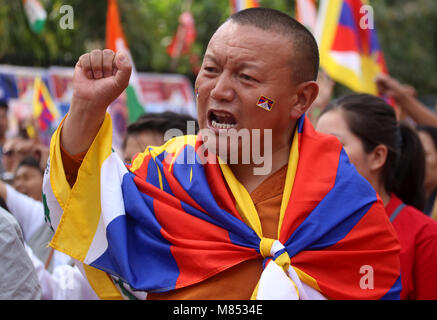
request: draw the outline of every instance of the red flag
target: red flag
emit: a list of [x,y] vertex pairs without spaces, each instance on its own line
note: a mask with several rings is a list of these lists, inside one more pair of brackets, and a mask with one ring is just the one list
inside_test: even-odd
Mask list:
[[194,19],[190,11],[185,11],[180,15],[179,20],[179,25],[176,34],[173,38],[171,43],[167,48],[167,52],[171,58],[176,58],[180,56],[190,53],[192,45],[195,41],[196,37],[196,31],[195,26]]

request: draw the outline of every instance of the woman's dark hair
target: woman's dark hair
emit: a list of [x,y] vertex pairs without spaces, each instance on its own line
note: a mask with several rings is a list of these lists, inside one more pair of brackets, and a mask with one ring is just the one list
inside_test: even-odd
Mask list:
[[425,155],[421,141],[415,130],[409,125],[405,123],[400,123],[400,129],[402,137],[402,146],[396,171],[396,177],[397,183],[395,184],[393,192],[407,204],[411,205],[422,211],[424,210],[426,202],[424,183],[425,175]]
[[38,161],[35,157],[31,156],[27,156],[21,160],[16,169],[17,171],[21,166],[25,166],[37,169],[43,176],[44,172],[43,170],[42,170]]
[[322,112],[320,116],[333,109],[338,109],[343,111],[350,131],[362,141],[365,153],[370,153],[377,145],[384,144],[388,150],[387,159],[382,171],[382,181],[387,192],[393,192],[407,204],[423,210],[425,203],[424,187],[425,165],[425,156],[420,140],[414,130],[405,124],[397,122],[394,109],[382,99],[368,94],[350,94],[332,101]]

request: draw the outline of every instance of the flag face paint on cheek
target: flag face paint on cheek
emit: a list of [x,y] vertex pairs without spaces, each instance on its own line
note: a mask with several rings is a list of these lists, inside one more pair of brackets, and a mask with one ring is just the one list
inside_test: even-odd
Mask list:
[[266,97],[261,95],[256,105],[259,107],[263,108],[264,110],[271,111],[272,107],[273,107],[274,101]]

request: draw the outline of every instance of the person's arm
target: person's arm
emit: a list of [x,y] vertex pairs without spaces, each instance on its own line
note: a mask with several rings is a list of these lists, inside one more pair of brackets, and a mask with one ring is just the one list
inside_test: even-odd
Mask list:
[[14,215],[23,231],[25,241],[27,241],[31,238],[34,233],[41,225],[45,223],[44,216],[44,210],[42,202],[33,199],[15,190],[12,186],[8,185],[2,186],[4,184],[0,182],[0,191],[2,187],[6,190],[4,199],[8,208],[10,213]]
[[428,125],[437,126],[437,114],[428,108],[418,100],[414,96],[411,92],[411,88],[409,86],[403,85],[396,80],[385,74],[380,74],[376,79],[376,83],[381,93],[386,96],[393,98],[400,108],[408,114],[416,123],[424,125]]
[[61,151],[61,155],[64,168],[65,175],[68,182],[71,188],[72,188],[76,180],[79,169],[83,159],[86,155],[86,151],[80,153],[75,155],[70,155],[61,145],[60,147]]
[[0,209],[0,296],[0,300],[10,300],[8,299],[20,300],[41,299],[41,290],[34,267],[30,258],[26,252],[20,227],[14,217],[5,210]]
[[61,135],[61,143],[63,147],[69,154],[74,155],[86,151],[90,146],[98,132],[100,127],[103,122],[107,108],[123,91],[127,87],[132,68],[132,66],[126,54],[119,53],[115,54],[112,50],[104,49],[106,50],[94,50],[81,56],[75,67],[73,79],[73,92],[72,101],[69,112],[63,124]]
[[77,266],[63,265],[56,267],[51,274],[46,270],[43,264],[34,254],[30,247],[26,246],[26,250],[33,263],[40,283],[42,294],[42,300],[96,300],[98,297],[91,287],[87,280],[80,271]]

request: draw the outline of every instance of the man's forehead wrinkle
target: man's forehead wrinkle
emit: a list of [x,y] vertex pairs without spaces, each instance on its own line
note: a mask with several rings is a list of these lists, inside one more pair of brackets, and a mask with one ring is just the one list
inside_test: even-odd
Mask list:
[[[204,58],[212,58],[217,60],[220,56],[224,56],[232,58],[243,58],[247,61],[259,61],[262,57],[258,54],[260,51],[271,52],[275,57],[275,61],[277,58],[277,54],[285,47],[290,47],[290,41],[284,43],[284,41],[277,41],[285,39],[282,35],[274,34],[269,35],[269,37],[262,41],[257,37],[250,34],[246,37],[242,38],[238,36],[233,36],[229,35],[225,37],[221,34],[220,34],[212,40],[208,47]],[[287,50],[287,59],[292,57],[291,49]],[[261,33],[266,31],[254,27],[255,30],[260,30]],[[282,43],[283,45],[277,47],[277,43]]]

